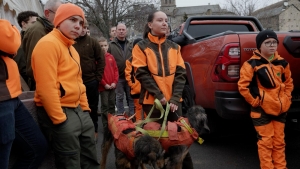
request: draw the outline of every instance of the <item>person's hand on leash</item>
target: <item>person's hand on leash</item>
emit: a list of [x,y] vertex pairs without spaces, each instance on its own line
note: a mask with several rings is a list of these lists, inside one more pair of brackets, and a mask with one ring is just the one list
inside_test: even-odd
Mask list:
[[178,107],[179,106],[173,103],[170,103],[170,111],[173,112],[177,111]]
[[160,101],[160,102],[162,105],[166,105],[167,101],[165,97],[163,97]]

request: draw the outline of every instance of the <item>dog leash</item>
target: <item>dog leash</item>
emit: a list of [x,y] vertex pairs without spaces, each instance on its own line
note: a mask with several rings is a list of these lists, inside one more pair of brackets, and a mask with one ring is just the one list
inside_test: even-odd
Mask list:
[[[166,108],[166,110],[165,111],[162,105],[158,99],[156,99],[155,98],[154,103],[150,111],[145,120],[140,123],[136,125],[136,130],[137,130],[143,133],[148,135],[153,136],[154,133],[149,133],[141,127],[145,124],[149,122],[152,122],[160,120],[161,118],[165,118],[163,120],[162,126],[158,137],[158,141],[163,135],[163,137],[167,137],[165,136],[169,134],[167,133],[169,132],[165,131],[167,119],[170,109],[170,105],[167,101]],[[154,108],[158,109],[161,113],[160,117],[158,118],[150,118],[154,109]]]
[[[158,141],[161,137],[167,137],[169,136],[168,131],[165,131],[166,126],[167,118],[168,115],[170,110],[170,106],[168,102],[167,101],[166,109],[167,110],[165,110],[158,99],[155,99],[154,104],[151,109],[145,120],[140,123],[136,125],[136,130],[137,130],[144,134],[149,135],[153,137],[158,137]],[[162,118],[164,115],[164,118],[162,126],[160,132],[159,130],[159,134],[158,131],[156,131],[145,130],[141,127],[146,123],[156,121]],[[191,128],[186,122],[184,118],[181,118],[175,111],[176,116],[180,119],[179,121],[181,122],[191,135],[192,135],[194,131]],[[158,118],[150,118],[154,109],[155,108],[161,111],[161,116]],[[203,138],[199,137],[198,136],[197,141],[199,144],[203,144],[204,140]]]

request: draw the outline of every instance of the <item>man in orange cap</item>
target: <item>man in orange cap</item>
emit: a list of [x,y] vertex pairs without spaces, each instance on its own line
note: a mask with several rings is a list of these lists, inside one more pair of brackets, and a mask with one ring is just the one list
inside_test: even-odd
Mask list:
[[57,9],[54,21],[55,29],[38,41],[32,53],[32,58],[31,63],[36,84],[35,100],[37,107],[38,118],[42,128],[50,142],[54,151],[56,168],[66,168],[99,169],[99,164],[97,158],[96,147],[94,139],[94,126],[89,114],[91,111],[88,104],[86,94],[86,89],[83,83],[81,75],[82,73],[79,55],[73,46],[74,40],[81,34],[84,21],[84,13],[81,8],[71,3],[63,4]]
[[30,168],[37,169],[43,160],[48,148],[46,140],[33,118],[18,97],[22,93],[21,89],[20,76],[18,72],[18,68],[16,63],[13,59],[21,43],[21,38],[18,29],[14,26],[12,26],[10,22],[6,20],[0,19],[0,35],[1,39],[0,44],[0,168],[4,169],[8,168],[9,157],[13,141],[15,146],[21,147],[19,152],[20,157],[15,163],[13,168]]

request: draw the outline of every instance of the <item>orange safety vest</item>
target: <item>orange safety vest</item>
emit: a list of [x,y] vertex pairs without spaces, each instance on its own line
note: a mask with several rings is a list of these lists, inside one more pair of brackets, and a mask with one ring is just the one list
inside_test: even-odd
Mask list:
[[134,144],[135,138],[136,138],[142,135],[143,134],[137,131],[131,132],[127,134],[125,134],[122,132],[128,129],[134,129],[135,131],[135,126],[133,122],[130,120],[126,120],[129,118],[123,115],[113,115],[109,113],[108,114],[108,126],[114,138],[114,142],[116,147],[126,155],[128,159],[132,159],[135,157],[134,152]]
[[[159,140],[159,141],[164,149],[165,150],[167,151],[169,147],[179,145],[187,145],[188,147],[193,144],[194,141],[198,139],[198,135],[197,131],[193,128],[191,128],[193,131],[192,135],[188,130],[180,121],[183,117],[182,117],[177,120],[178,121],[172,122],[168,121],[168,123],[166,127],[166,131],[168,132],[168,137],[161,137]],[[149,122],[143,126],[143,129],[146,130],[155,130],[159,131],[162,125],[156,122]],[[187,118],[184,118],[186,122],[189,126],[191,126],[189,123]],[[182,128],[181,129],[178,133],[178,127]]]

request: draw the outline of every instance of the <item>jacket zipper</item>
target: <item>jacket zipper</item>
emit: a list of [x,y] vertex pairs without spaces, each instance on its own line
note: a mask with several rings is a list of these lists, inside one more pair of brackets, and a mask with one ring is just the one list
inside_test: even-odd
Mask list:
[[[280,106],[280,112],[282,112],[282,103],[280,99],[281,85],[279,85],[278,100],[279,98]],[[272,63],[270,61],[269,64],[272,71],[273,76],[275,76],[274,71],[272,67]],[[274,83],[275,83],[273,79],[272,79]]]
[[162,65],[162,72],[163,70],[162,74],[164,78],[165,76],[164,63],[164,62],[161,50],[161,44],[157,44],[159,45],[159,51]]
[[[280,112],[282,112],[282,103],[280,99],[281,85],[279,85],[278,100],[279,98],[280,106]],[[270,67],[272,71],[273,76],[275,76],[274,73],[274,71],[272,67],[272,63],[270,61],[269,63]],[[273,84],[274,83],[275,83],[273,78],[271,79]],[[275,85],[274,84],[274,86],[275,86]]]
[[[273,87],[275,87],[275,83],[271,75],[268,71],[266,67],[265,71],[268,76]],[[272,68],[271,67],[271,69],[272,69]]]
[[[79,64],[73,57],[71,53],[70,48],[68,48],[69,52],[69,53],[71,57],[78,66],[79,67],[78,71],[77,76],[78,77],[80,73],[80,69],[81,69]],[[77,84],[79,89],[79,93],[78,102],[80,99],[81,90],[80,87],[78,83],[78,80],[76,79]]]
[[264,98],[265,93],[263,89],[263,95],[261,101],[261,106],[263,104]]

